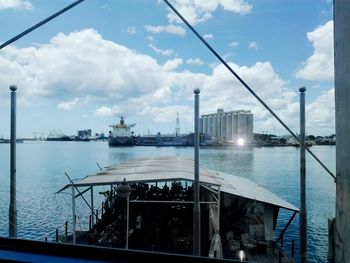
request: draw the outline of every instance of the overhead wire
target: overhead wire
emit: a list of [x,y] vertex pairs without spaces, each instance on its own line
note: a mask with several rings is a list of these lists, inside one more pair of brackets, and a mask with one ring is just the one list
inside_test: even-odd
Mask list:
[[[209,44],[191,25],[177,10],[168,0],[163,0],[167,5],[187,26],[198,38],[214,55],[234,76],[262,105],[266,108],[285,129],[298,141],[301,146],[305,148],[310,155],[323,167],[334,180],[336,183],[336,177],[310,149],[306,145],[302,143],[298,136],[282,121],[279,117],[253,90],[228,64]],[[0,50],[21,38],[38,28],[42,26],[55,18],[69,10],[75,6],[81,3],[86,0],[77,0],[59,11],[48,17],[44,19],[38,23],[0,45]]]
[[168,0],[163,0],[167,5],[186,25],[197,37],[214,55],[234,76],[259,102],[263,105],[292,136],[298,141],[301,146],[305,148],[312,157],[323,167],[334,180],[336,183],[336,177],[310,149],[304,144],[303,144],[299,138],[279,117],[253,90],[228,64],[215,50],[194,28]]
[[65,7],[59,11],[48,17],[24,31],[5,42],[1,44],[0,45],[0,50],[14,42],[21,38],[40,27],[57,17],[62,14],[79,4],[86,0],[78,0]]

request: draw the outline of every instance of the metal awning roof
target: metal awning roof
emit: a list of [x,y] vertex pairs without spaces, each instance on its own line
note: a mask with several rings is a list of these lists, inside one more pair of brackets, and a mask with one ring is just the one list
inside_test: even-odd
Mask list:
[[[164,156],[162,157],[154,157],[131,160],[123,164],[108,167],[104,170],[94,175],[90,175],[73,184],[77,187],[119,184],[125,179],[129,182],[159,182],[181,180],[194,181],[194,160],[190,158],[186,158],[181,156]],[[214,186],[220,186],[220,191],[237,196],[267,203],[283,208],[294,211],[300,211],[295,206],[286,201],[259,185],[248,179],[203,168],[200,168],[200,182],[206,184]],[[68,184],[59,191],[60,192],[72,186],[72,184]]]

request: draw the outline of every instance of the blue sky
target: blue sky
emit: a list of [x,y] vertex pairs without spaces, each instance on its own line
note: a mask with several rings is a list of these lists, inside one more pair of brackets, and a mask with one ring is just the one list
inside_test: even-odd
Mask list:
[[[0,51],[0,136],[9,137],[9,86],[15,83],[18,87],[18,136],[24,136],[59,131],[74,135],[78,129],[90,128],[95,132],[108,132],[108,125],[119,121],[119,116],[124,115],[128,123],[136,122],[135,133],[140,134],[161,132],[174,133],[176,113],[180,113],[181,132],[193,131],[193,88],[201,88],[201,114],[210,113],[221,107],[225,110],[251,109],[255,116],[254,131],[287,134],[284,130],[260,104],[247,93],[244,89],[171,11],[162,0],[87,0],[39,29]],[[307,86],[307,133],[326,135],[334,132],[333,36],[332,0],[212,0],[208,1],[186,0],[170,0],[199,32],[217,51],[292,129],[297,132],[299,128],[298,87]],[[0,43],[5,41],[72,2],[64,0],[57,1],[31,0],[0,0]]]

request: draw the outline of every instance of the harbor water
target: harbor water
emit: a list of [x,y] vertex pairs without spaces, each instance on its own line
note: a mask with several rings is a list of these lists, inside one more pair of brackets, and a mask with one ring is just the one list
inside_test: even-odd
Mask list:
[[[102,167],[125,162],[132,159],[153,156],[164,156],[177,155],[193,157],[193,147],[156,147],[146,146],[109,148],[107,142],[52,142],[39,141],[17,144],[17,192],[18,238],[41,240],[54,240],[56,227],[62,233],[65,221],[71,222],[71,200],[70,191],[56,194],[59,189],[69,183],[65,171],[72,179],[79,179],[99,171],[97,163]],[[268,147],[256,148],[234,147],[222,147],[218,148],[206,147],[200,149],[200,165],[215,170],[248,178],[252,180],[293,204],[299,208],[299,148],[293,147]],[[308,256],[309,262],[327,262],[327,252],[328,218],[334,217],[335,207],[335,182],[311,156],[307,155],[306,169],[307,183],[308,246]],[[0,216],[0,236],[8,236],[9,184],[10,173],[9,144],[0,144]],[[335,173],[335,146],[312,146],[312,151]],[[87,229],[88,219],[88,209],[81,199],[77,199],[77,229]],[[296,217],[286,233],[284,244],[287,251],[290,247],[291,240],[295,240],[296,252],[298,244],[298,218]],[[277,234],[291,217],[291,212],[281,211],[276,232]],[[95,191],[95,205],[100,207],[104,196],[97,192],[107,190],[109,187],[101,187]]]

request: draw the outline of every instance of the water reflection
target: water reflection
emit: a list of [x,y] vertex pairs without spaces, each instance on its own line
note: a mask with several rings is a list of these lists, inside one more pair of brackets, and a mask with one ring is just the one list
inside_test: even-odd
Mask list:
[[253,169],[254,159],[254,149],[250,147],[221,147],[219,148],[205,148],[200,150],[201,165],[210,169],[217,170],[225,173],[244,176],[250,178]]
[[[194,152],[192,147],[143,147],[109,148],[107,143],[99,142],[59,142],[41,142],[18,144],[17,151],[18,237],[41,240],[47,237],[53,241],[55,237],[55,228],[61,226],[67,220],[71,229],[71,197],[67,194],[55,195],[55,192],[68,183],[67,179],[63,172],[67,172],[72,178],[82,178],[89,174],[98,172],[97,162],[103,167],[120,163],[136,158],[155,156],[178,155],[193,157]],[[248,178],[254,181],[298,207],[299,203],[299,150],[291,147],[251,148],[227,147],[213,148],[203,147],[200,151],[200,165],[215,170]],[[308,220],[308,248],[309,262],[325,262],[327,257],[327,219],[335,214],[335,185],[333,181],[321,167],[307,154],[307,198]],[[0,144],[0,212],[2,216],[0,223],[0,235],[8,236],[9,175],[9,144]],[[312,150],[331,170],[335,172],[335,146],[313,146]],[[87,207],[81,200],[77,200],[78,228],[88,225]],[[298,248],[298,217],[296,217],[286,234],[286,238],[296,240],[295,247]],[[97,192],[109,190],[108,188],[96,189],[95,203],[100,205],[101,196]],[[290,217],[290,213],[282,211],[280,219],[285,223]]]
[[111,160],[115,160],[115,164],[123,163],[134,158],[135,156],[135,154],[130,152],[120,152],[120,148],[114,148],[116,149],[112,149],[110,153],[110,158]]

